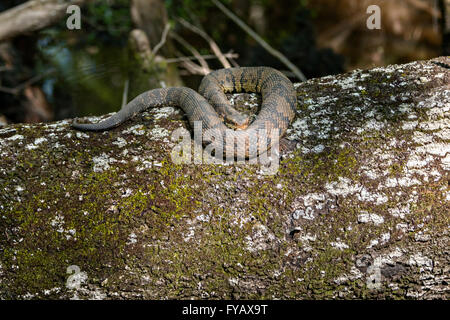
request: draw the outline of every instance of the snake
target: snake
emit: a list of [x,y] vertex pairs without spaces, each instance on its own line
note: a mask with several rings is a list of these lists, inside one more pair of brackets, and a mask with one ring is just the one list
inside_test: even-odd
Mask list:
[[[215,70],[203,77],[197,92],[191,88],[183,87],[173,87],[153,89],[138,95],[115,114],[97,123],[80,123],[76,120],[71,124],[74,129],[84,131],[105,131],[118,126],[147,109],[165,106],[179,107],[186,113],[191,129],[200,120],[202,132],[209,132],[203,136],[202,143],[205,148],[210,145],[209,149],[216,155],[229,155],[233,157],[244,156],[248,158],[253,158],[268,150],[277,144],[288,128],[295,116],[297,102],[295,89],[291,81],[282,72],[270,67],[238,67]],[[250,124],[249,116],[236,110],[227,99],[226,93],[242,93],[259,93],[263,97],[259,112]],[[225,124],[225,120],[232,124],[232,130]]]

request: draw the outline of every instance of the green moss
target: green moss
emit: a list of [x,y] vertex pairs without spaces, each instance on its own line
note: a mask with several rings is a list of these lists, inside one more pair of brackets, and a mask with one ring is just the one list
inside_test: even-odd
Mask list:
[[334,181],[341,177],[352,177],[354,174],[354,170],[357,165],[357,161],[354,152],[351,148],[342,148],[337,147],[336,149],[319,153],[310,153],[306,155],[302,154],[300,150],[296,150],[293,158],[283,161],[280,172],[281,175],[301,177],[303,181],[308,180],[312,186],[321,184],[325,182]]
[[194,176],[188,175],[186,172],[186,166],[174,164],[169,160],[165,159],[157,173],[161,178],[160,186],[151,186],[155,188],[151,196],[150,197],[153,202],[151,208],[164,219],[179,218],[183,216],[186,212],[190,212],[202,203],[194,198],[194,191],[191,185],[197,182],[203,184],[202,177],[198,174]]
[[388,171],[389,169],[389,174],[392,176],[396,176],[400,175],[403,171],[403,167],[400,163],[396,162],[389,166]]
[[[193,190],[189,186],[195,178],[201,181],[201,176],[192,177],[182,173],[183,168],[166,161],[160,170],[153,170],[146,175],[151,177],[150,181],[162,181],[159,185],[142,181],[137,190],[132,190],[131,195],[122,196],[120,186],[122,178],[135,170],[132,165],[121,166],[99,173],[91,171],[87,176],[68,178],[67,174],[72,174],[72,170],[56,170],[50,167],[46,174],[38,179],[28,181],[21,202],[13,202],[1,225],[0,231],[8,232],[9,228],[18,228],[18,232],[11,235],[7,242],[3,241],[2,247],[10,248],[2,255],[1,264],[5,270],[15,270],[8,277],[8,287],[16,288],[10,292],[14,296],[56,287],[65,290],[66,268],[73,264],[78,265],[82,271],[89,271],[90,276],[103,278],[102,265],[111,265],[110,273],[123,267],[123,261],[120,257],[124,251],[128,236],[135,226],[135,218],[151,212],[153,223],[161,228],[154,230],[157,234],[164,231],[164,225],[190,211],[201,203],[193,198]],[[33,172],[42,168],[50,159],[43,158],[38,151],[30,157],[31,161],[20,161],[14,169],[26,172]],[[91,165],[88,157],[82,152],[74,151],[75,156],[72,161],[79,166]],[[5,188],[13,187],[9,179],[1,185]],[[11,241],[18,243],[11,247]],[[39,282],[35,279],[46,279]],[[27,240],[18,241],[22,238]]]

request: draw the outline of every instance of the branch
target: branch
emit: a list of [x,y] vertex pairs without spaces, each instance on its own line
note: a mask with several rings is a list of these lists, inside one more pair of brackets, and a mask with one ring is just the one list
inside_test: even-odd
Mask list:
[[90,0],[31,0],[8,10],[7,10],[0,14],[0,42],[17,36],[23,34],[39,30],[54,24],[66,15],[67,7],[71,5],[81,5]]
[[202,37],[207,41],[211,49],[225,68],[231,68],[231,66],[215,41],[205,32],[199,28],[193,25],[184,19],[180,18],[176,20],[182,24],[182,25],[201,36]]
[[213,3],[226,15],[245,31],[256,41],[265,49],[271,54],[277,58],[291,70],[295,74],[297,78],[303,81],[306,81],[306,78],[302,72],[291,62],[280,52],[272,47],[254,31],[232,12],[228,9],[221,3],[217,0],[212,0]]
[[[228,59],[231,63],[233,66],[234,67],[240,67],[238,63],[236,62],[234,58],[236,57],[230,56],[232,57],[228,57]],[[233,51],[234,50],[230,50],[229,54],[230,52],[232,55]]]
[[[190,73],[188,74],[194,74],[205,75],[209,73],[211,71],[209,71],[197,64],[188,59],[181,62],[182,66]],[[177,53],[181,55],[178,51]],[[195,58],[198,59],[198,57]]]
[[[199,62],[201,66],[200,68],[202,69],[201,74],[205,75],[211,72],[211,71],[205,59],[203,59],[202,55],[191,45],[181,37],[174,33],[171,33],[171,37],[173,38],[182,45],[188,50],[196,57]],[[182,63],[185,65],[189,65],[190,69],[195,64],[190,61],[186,61]],[[193,68],[196,69],[198,68]]]
[[167,23],[163,31],[160,42],[156,45],[152,51],[152,58],[155,56],[162,46],[166,43],[167,35],[170,29],[170,25],[171,24]]
[[125,82],[124,89],[122,97],[122,102],[121,109],[122,109],[127,105],[128,99],[129,84],[129,80],[128,78]]

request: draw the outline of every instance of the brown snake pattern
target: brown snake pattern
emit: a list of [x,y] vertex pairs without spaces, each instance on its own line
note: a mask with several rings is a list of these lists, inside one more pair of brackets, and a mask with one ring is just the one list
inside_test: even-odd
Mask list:
[[[102,131],[110,129],[119,125],[146,109],[151,107],[170,106],[181,107],[186,114],[192,129],[195,121],[201,121],[203,132],[209,132],[203,138],[203,145],[215,150],[216,154],[238,156],[245,153],[245,157],[252,158],[272,147],[285,132],[295,115],[296,103],[296,92],[290,80],[280,72],[272,68],[266,67],[243,67],[217,70],[205,76],[200,85],[198,93],[189,88],[181,87],[154,89],[141,94],[134,99],[118,112],[110,117],[98,123],[92,124],[83,124],[75,121],[72,125],[75,129],[90,131]],[[231,92],[254,92],[262,94],[262,105],[259,113],[254,121],[250,124],[247,116],[234,109],[230,104],[225,94]],[[224,123],[224,118],[233,123],[238,130],[229,129]],[[256,133],[258,137],[256,141],[249,137]]]

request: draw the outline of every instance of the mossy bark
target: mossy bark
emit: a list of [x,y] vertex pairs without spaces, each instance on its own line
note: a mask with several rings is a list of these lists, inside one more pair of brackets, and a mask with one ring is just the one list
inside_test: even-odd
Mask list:
[[[438,58],[433,60],[386,67],[311,80],[297,86],[298,114],[282,143],[279,169],[275,175],[262,175],[259,165],[241,165],[173,164],[170,154],[176,143],[171,140],[171,131],[187,125],[181,111],[168,107],[145,112],[116,129],[101,133],[81,133],[71,129],[69,120],[50,124],[10,125],[0,130],[0,298],[100,298],[201,299],[260,298],[264,299],[441,298],[449,298],[450,126],[450,58]],[[233,96],[233,102],[254,110],[260,98],[247,94]]]

